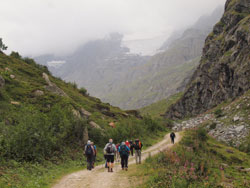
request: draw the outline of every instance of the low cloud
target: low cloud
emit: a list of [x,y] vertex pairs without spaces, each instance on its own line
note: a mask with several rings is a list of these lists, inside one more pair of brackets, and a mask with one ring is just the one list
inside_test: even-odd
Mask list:
[[9,47],[9,50],[19,51],[21,54],[34,56],[46,53],[60,54],[68,54],[74,51],[80,45],[89,40],[103,37],[112,32],[119,32],[125,35],[127,40],[155,37],[167,34],[172,31],[192,24],[202,15],[212,12],[217,6],[225,3],[225,0],[187,0],[189,1],[180,0],[89,0],[2,0],[0,8],[0,21],[1,27],[0,36]]

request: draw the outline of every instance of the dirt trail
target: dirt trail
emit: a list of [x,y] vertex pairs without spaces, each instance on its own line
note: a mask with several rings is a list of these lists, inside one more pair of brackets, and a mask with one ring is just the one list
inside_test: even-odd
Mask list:
[[[130,187],[130,183],[127,177],[126,176],[122,176],[117,172],[121,171],[121,168],[120,163],[116,163],[114,167],[114,172],[112,173],[108,173],[106,168],[105,170],[104,165],[105,164],[97,166],[94,170],[90,171],[84,170],[73,173],[66,176],[61,179],[58,183],[53,186],[53,188],[95,188],[110,187],[108,188]],[[150,147],[146,150],[142,152],[142,161],[144,160],[150,155],[152,156],[164,150],[173,146],[174,145],[170,143],[170,138],[169,134],[167,134],[162,141]],[[176,136],[175,143],[178,143],[180,141],[181,137],[179,133],[176,133]],[[135,159],[134,157],[130,157],[129,161],[129,165],[134,164],[135,164]]]

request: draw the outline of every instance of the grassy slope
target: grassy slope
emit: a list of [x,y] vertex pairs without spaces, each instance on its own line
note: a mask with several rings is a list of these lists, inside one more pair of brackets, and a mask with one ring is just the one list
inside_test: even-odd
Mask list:
[[145,107],[140,109],[139,111],[140,111],[142,115],[149,115],[154,118],[159,118],[161,114],[164,114],[170,105],[176,102],[182,95],[182,93],[179,93],[175,94],[166,99],[162,100]]
[[[117,143],[123,139],[132,139],[136,137],[143,139],[146,145],[150,144],[151,140],[147,139],[150,134],[152,139],[161,135],[158,130],[164,131],[165,129],[155,121],[148,119],[141,120],[132,115],[124,115],[125,112],[115,107],[103,103],[98,99],[86,95],[82,95],[74,84],[65,82],[50,75],[45,67],[40,66],[36,64],[31,60],[25,60],[5,55],[0,52],[0,74],[5,80],[5,86],[0,89],[0,187],[47,187],[59,177],[66,173],[83,168],[83,162],[85,160],[82,154],[82,133],[85,126],[88,127],[90,139],[95,141],[100,149],[109,137],[113,137]],[[51,81],[64,91],[69,97],[62,97],[47,91],[44,87],[46,83],[42,76],[42,72],[47,72]],[[77,121],[72,113],[72,109],[80,110],[81,107],[92,113],[88,120]],[[100,125],[103,131],[92,128],[88,125],[88,121],[94,121]],[[35,96],[33,92],[40,89],[45,94],[41,96]],[[100,108],[107,108],[112,115],[105,115]],[[116,122],[117,128],[113,129],[108,126],[109,122]],[[98,161],[102,161],[102,155],[100,152]],[[20,104],[11,104],[11,101],[17,102]],[[11,78],[12,74],[16,78]]]
[[145,163],[141,166],[134,167],[130,168],[130,177],[133,182],[136,175],[136,178],[139,183],[135,187],[214,187],[250,187],[250,179],[249,172],[244,172],[239,169],[242,168],[250,168],[250,158],[247,154],[218,142],[210,137],[205,141],[200,140],[197,131],[193,130],[186,132],[180,144],[171,151],[164,152],[155,157],[147,159]]

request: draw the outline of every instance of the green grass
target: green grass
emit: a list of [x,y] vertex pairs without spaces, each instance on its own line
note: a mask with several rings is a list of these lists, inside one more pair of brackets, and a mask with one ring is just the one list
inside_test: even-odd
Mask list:
[[180,99],[183,94],[182,92],[175,94],[166,99],[164,99],[162,100],[145,107],[140,109],[139,111],[140,111],[142,115],[149,115],[154,118],[160,118],[167,110],[167,109],[179,99]]
[[[83,130],[87,127],[90,139],[95,142],[98,148],[102,148],[108,140],[108,138],[113,138],[115,142],[120,142],[126,139],[132,139],[139,138],[144,141],[145,146],[149,146],[167,130],[162,122],[154,120],[148,117],[140,119],[133,115],[124,115],[126,113],[118,108],[102,102],[98,99],[87,95],[85,90],[81,89],[79,90],[74,83],[66,83],[60,79],[54,77],[48,72],[47,68],[37,64],[31,59],[24,58],[17,56],[8,56],[4,54],[0,54],[0,75],[4,78],[5,83],[4,87],[0,89],[0,187],[48,187],[59,177],[73,171],[84,168],[82,162],[86,160],[82,156],[84,144],[83,141]],[[51,81],[66,93],[68,97],[63,97],[50,92],[45,89],[46,82],[42,77],[43,72],[47,73]],[[93,114],[88,119],[78,118],[74,116],[72,110],[80,111],[81,107]],[[92,128],[89,124],[90,120],[99,124],[102,130]],[[35,96],[33,92],[40,89],[45,94],[41,96]],[[116,128],[110,128],[109,122],[115,122]],[[20,103],[18,104],[11,104],[12,101]],[[100,161],[103,155],[100,153]],[[15,78],[11,78],[13,74]]]
[[250,178],[249,173],[240,171],[239,166],[243,168],[250,168],[250,159],[249,155],[234,148],[230,147],[218,142],[211,137],[205,138],[202,132],[203,131],[191,130],[186,132],[185,133],[183,139],[178,145],[171,150],[162,153],[154,157],[148,158],[143,165],[130,168],[129,176],[131,180],[138,179],[140,183],[135,186],[139,188],[142,187],[186,187],[224,187],[225,185],[233,187],[250,187]]

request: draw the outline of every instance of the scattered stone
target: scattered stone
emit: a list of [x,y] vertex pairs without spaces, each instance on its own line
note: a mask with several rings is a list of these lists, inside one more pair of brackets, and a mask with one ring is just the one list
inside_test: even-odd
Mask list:
[[233,119],[234,123],[235,122],[240,120],[240,117],[239,116],[235,116]]
[[34,93],[34,94],[36,97],[44,95],[44,92],[40,90],[36,90]]
[[241,132],[244,128],[244,125],[242,125],[240,126],[235,129],[237,132]]
[[16,105],[20,105],[20,102],[12,101],[11,100],[11,104]]
[[221,165],[225,168],[229,166],[228,164],[222,163]]
[[242,172],[250,172],[250,168],[245,168],[247,169],[241,169]]
[[5,83],[5,82],[4,78],[0,75],[0,88],[4,87]]
[[11,79],[15,79],[15,75],[11,74],[10,77]]

